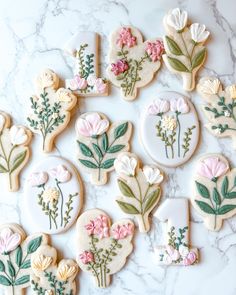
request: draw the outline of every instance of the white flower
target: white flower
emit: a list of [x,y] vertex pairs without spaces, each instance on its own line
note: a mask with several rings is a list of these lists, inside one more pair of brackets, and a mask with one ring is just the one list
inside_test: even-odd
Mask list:
[[187,256],[189,252],[189,248],[185,246],[181,245],[180,244],[179,251],[179,252],[182,257],[186,257]]
[[44,294],[45,295],[54,295],[54,293],[52,289],[48,289],[50,290],[46,290]]
[[175,118],[171,116],[164,116],[161,120],[161,122],[163,129],[167,131],[171,131],[175,130],[177,126],[177,122]]
[[87,79],[87,82],[89,86],[94,86],[97,79],[97,78],[94,74],[90,74]]
[[78,133],[86,137],[98,136],[106,132],[109,127],[109,121],[106,119],[102,119],[100,115],[97,113],[90,113],[83,117],[81,117],[79,118],[76,123],[76,129]]
[[149,166],[144,166],[143,168],[143,172],[147,181],[150,185],[155,184],[160,184],[163,180],[164,177],[163,176],[158,168],[154,168]]
[[0,133],[3,129],[5,124],[5,118],[1,113],[0,115]]
[[172,262],[176,262],[180,257],[180,254],[178,250],[173,247],[169,245],[165,247],[167,248],[166,249],[163,259],[164,260],[166,264],[170,265]]
[[204,24],[195,23],[190,26],[191,37],[194,42],[199,43],[204,42],[208,37],[210,33],[208,32],[210,31],[206,31],[206,28]]
[[56,93],[57,95],[58,100],[61,102],[70,103],[74,97],[74,96],[70,90],[69,89],[61,88],[59,89],[58,89]]
[[46,203],[51,203],[51,204],[58,200],[60,195],[60,192],[55,188],[49,188],[45,190],[42,195],[43,201]]
[[150,115],[154,115],[161,114],[165,113],[169,111],[169,101],[162,99],[157,99],[153,101],[153,103],[148,106],[148,114]]
[[210,78],[201,82],[201,80],[198,86],[198,90],[204,95],[214,95],[218,93],[220,87],[220,83],[219,79],[215,78]]
[[20,145],[25,144],[28,140],[28,136],[24,128],[22,127],[17,126],[13,125],[10,130],[10,140],[13,146],[14,145]]
[[227,109],[224,113],[225,118],[226,117],[230,117],[231,115],[229,111]]
[[171,100],[170,104],[170,108],[172,112],[176,112],[176,111],[181,113],[184,114],[189,112],[189,107],[187,103],[183,97],[181,97],[177,99]]
[[58,113],[53,113],[52,117],[53,119],[57,119],[58,117]]
[[186,11],[185,10],[181,11],[179,8],[175,8],[168,14],[167,19],[167,24],[172,27],[177,31],[182,31],[186,25],[187,23],[187,18],[188,16]]
[[137,165],[137,159],[133,157],[130,157],[124,154],[120,154],[116,160],[114,162],[114,167],[118,175],[123,174],[127,175],[128,176],[134,176],[135,174],[135,169]]
[[58,166],[50,170],[49,171],[50,176],[56,179],[60,182],[68,182],[71,178],[71,174],[67,169],[67,168],[62,165],[58,165]]
[[47,172],[36,172],[31,174],[28,180],[29,184],[34,187],[35,186],[39,186],[45,184],[48,180],[48,176]]

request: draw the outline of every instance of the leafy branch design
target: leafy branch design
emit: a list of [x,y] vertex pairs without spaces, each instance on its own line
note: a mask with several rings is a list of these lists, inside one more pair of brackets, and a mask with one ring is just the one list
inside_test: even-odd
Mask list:
[[187,128],[187,130],[184,134],[183,142],[182,147],[184,151],[183,157],[185,157],[189,150],[190,143],[192,134],[192,132],[196,127],[194,124],[191,128]]

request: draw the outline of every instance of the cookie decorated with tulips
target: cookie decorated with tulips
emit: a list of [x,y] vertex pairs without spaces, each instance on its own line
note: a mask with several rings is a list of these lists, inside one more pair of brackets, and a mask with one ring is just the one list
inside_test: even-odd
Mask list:
[[141,162],[135,154],[124,152],[125,153],[120,153],[114,163],[115,168],[117,175],[117,180],[121,196],[116,199],[116,201],[122,211],[128,214],[137,218],[138,223],[140,232],[145,233],[150,230],[150,218],[149,216],[152,211],[157,205],[159,201],[161,194],[161,190],[160,185],[163,181],[164,177],[159,168],[153,165],[146,165],[141,168]]
[[206,30],[206,26],[204,24],[194,23],[188,26],[188,15],[186,11],[176,8],[169,11],[165,16],[163,21],[166,32],[166,35],[163,39],[165,51],[165,54],[163,55],[163,59],[168,69],[173,73],[177,74],[181,76],[183,80],[183,86],[184,90],[188,91],[192,91],[195,87],[195,77],[198,71],[203,65],[205,61],[207,54],[207,50],[204,44],[207,40],[210,33]]
[[134,100],[138,94],[138,89],[145,86],[152,81],[155,74],[159,69],[161,65],[161,58],[164,51],[164,47],[161,39],[159,38],[143,41],[143,38],[139,30],[134,27],[129,26],[125,26],[119,28],[112,33],[110,39],[109,60],[109,64],[107,71],[110,80],[113,84],[121,89],[122,97],[126,100]]
[[97,287],[102,288],[107,288],[110,284],[112,275],[120,271],[124,266],[128,257],[133,250],[132,240],[134,235],[134,225],[130,219],[123,219],[112,224],[110,217],[103,211],[99,209],[86,210],[78,219],[77,224],[77,262],[82,270],[91,274]]
[[25,289],[30,286],[30,277],[32,273],[31,260],[32,255],[36,252],[39,247],[48,244],[48,236],[44,234],[40,233],[35,234],[28,236],[26,234],[20,225],[12,223],[8,224],[4,224],[0,226],[0,288],[4,293],[0,294],[13,295],[21,295],[25,294]]
[[19,180],[20,173],[26,165],[29,160],[30,154],[30,145],[32,137],[31,131],[27,128],[23,126],[19,125],[13,125],[11,122],[11,117],[6,113],[0,110],[0,175],[1,185],[3,186],[7,184],[9,191],[15,191],[19,190],[20,185]]
[[214,136],[221,138],[226,137],[231,137],[233,144],[233,148],[236,149],[236,85],[230,85],[224,89],[219,79],[215,77],[205,77],[201,78],[197,86],[197,90],[206,103],[203,107],[204,114],[208,122],[205,126]]
[[96,112],[89,112],[83,114],[77,119],[75,129],[76,129],[78,148],[78,163],[81,169],[91,175],[91,183],[98,185],[104,185],[107,181],[108,177],[108,173],[114,170],[114,162],[117,156],[121,152],[127,151],[131,148],[129,143],[132,133],[132,124],[128,121],[119,121],[111,124],[108,119],[104,114]]
[[29,101],[29,106],[30,110],[27,119],[29,127],[33,133],[39,134],[42,138],[42,150],[45,152],[50,152],[53,150],[55,138],[64,130],[69,123],[71,115],[71,111],[77,103],[77,99],[71,90],[59,87],[59,79],[58,75],[49,69],[44,69],[39,75],[36,80],[36,94],[30,97]]

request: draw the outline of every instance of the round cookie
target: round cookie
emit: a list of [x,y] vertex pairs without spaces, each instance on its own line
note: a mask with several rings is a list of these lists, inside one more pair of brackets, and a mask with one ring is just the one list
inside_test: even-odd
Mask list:
[[78,173],[72,165],[63,158],[53,156],[46,158],[37,165],[35,167],[27,179],[25,186],[25,205],[27,214],[36,228],[41,231],[50,234],[54,234],[66,231],[75,221],[82,206],[82,183]]
[[176,92],[161,92],[153,102],[147,106],[142,117],[141,124],[141,140],[146,151],[153,160],[159,164],[169,167],[177,167],[188,161],[194,152],[197,146],[199,137],[199,120],[195,108],[189,99]]

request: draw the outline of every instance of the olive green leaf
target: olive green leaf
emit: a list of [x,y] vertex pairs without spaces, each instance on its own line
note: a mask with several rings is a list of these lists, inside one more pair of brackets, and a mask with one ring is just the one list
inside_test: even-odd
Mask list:
[[118,179],[118,185],[120,190],[124,196],[128,197],[135,198],[135,196],[131,189],[125,182],[120,179]]
[[178,45],[174,40],[167,36],[165,36],[165,37],[167,44],[168,47],[171,53],[178,56],[181,55],[183,55],[183,53],[179,46]]
[[192,62],[192,69],[193,69],[201,65],[203,62],[205,58],[206,54],[206,48],[204,48],[200,51],[193,57]]
[[221,203],[221,198],[219,193],[216,187],[215,189],[214,187],[213,192],[213,199],[216,205],[220,205]]
[[30,254],[35,252],[41,244],[42,242],[42,236],[40,236],[30,241],[27,247],[27,254]]
[[4,276],[2,275],[0,275],[0,284],[6,286],[11,286],[12,285],[11,281]]
[[11,173],[17,169],[24,161],[26,157],[27,153],[26,149],[25,151],[22,152],[17,155],[13,161],[12,166],[10,170],[10,174]]
[[218,213],[219,215],[223,215],[227,213],[236,208],[236,205],[232,205],[228,204],[230,205],[225,205],[218,209]]
[[145,204],[144,209],[144,213],[145,213],[157,203],[159,197],[160,191],[159,187],[158,189],[150,193],[147,198]]
[[223,180],[221,188],[221,192],[224,197],[227,197],[229,183],[228,178],[226,175]]
[[204,198],[209,199],[210,197],[210,193],[207,187],[204,185],[196,181],[195,182],[197,189],[198,193]]
[[127,131],[128,127],[128,122],[126,122],[122,124],[115,128],[114,133],[114,138],[117,139],[124,135]]
[[0,164],[0,173],[5,173],[9,171],[4,167],[4,166]]
[[20,267],[22,262],[22,258],[23,254],[21,246],[17,246],[19,247],[16,249],[16,263],[18,267]]
[[213,214],[215,215],[216,213],[214,209],[208,204],[202,201],[196,200],[195,201],[199,207],[202,211],[209,214]]
[[30,280],[30,276],[29,275],[25,275],[15,281],[15,282],[16,287],[17,285],[21,285],[29,282]]
[[108,169],[112,167],[114,164],[115,158],[111,158],[113,159],[109,159],[105,161],[101,164],[100,168],[104,169]]
[[124,213],[133,214],[140,214],[140,212],[132,205],[128,203],[116,200],[116,201],[120,207],[122,211],[126,212]]
[[94,169],[98,168],[98,166],[92,162],[87,160],[79,159],[80,162],[85,166],[89,168],[93,168]]
[[185,72],[189,73],[190,72],[186,66],[180,61],[179,60],[168,56],[167,58],[168,58],[169,63],[173,69],[175,69],[177,71],[181,72]]
[[104,134],[103,132],[102,139],[102,148],[104,152],[106,152],[108,147],[108,137],[106,131]]
[[77,141],[78,144],[81,151],[84,156],[89,157],[93,157],[93,154],[89,147],[83,143],[79,141]]
[[120,151],[126,146],[124,145],[117,145],[110,147],[107,151],[107,153],[115,153]]

